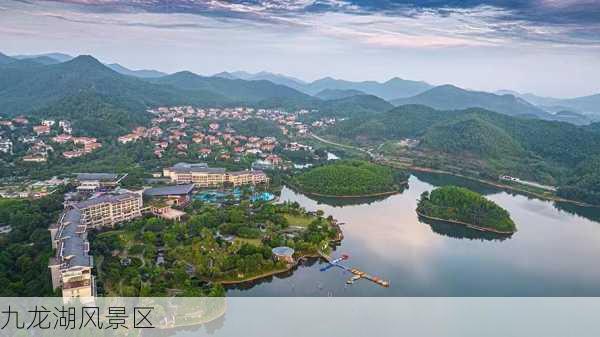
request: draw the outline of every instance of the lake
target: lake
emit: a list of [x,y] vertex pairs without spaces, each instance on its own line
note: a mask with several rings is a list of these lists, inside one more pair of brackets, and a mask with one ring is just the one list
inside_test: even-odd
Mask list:
[[[600,296],[600,209],[580,207],[568,204],[558,204],[504,191],[468,180],[449,176],[418,173],[410,177],[407,190],[385,198],[360,200],[350,199],[314,199],[285,188],[281,192],[281,201],[296,201],[309,210],[319,209],[345,223],[342,227],[345,238],[333,253],[333,258],[348,253],[349,259],[344,264],[390,281],[390,288],[384,288],[365,280],[359,280],[350,286],[345,283],[352,275],[336,267],[323,272],[319,270],[327,264],[317,258],[307,261],[291,272],[228,289],[228,296]],[[418,197],[424,191],[448,184],[463,186],[481,193],[509,211],[519,231],[510,237],[490,235],[453,225],[420,221],[415,211]]]

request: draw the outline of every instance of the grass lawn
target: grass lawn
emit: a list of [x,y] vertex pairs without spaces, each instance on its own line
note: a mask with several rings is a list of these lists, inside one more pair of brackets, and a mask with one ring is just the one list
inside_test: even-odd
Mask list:
[[284,216],[288,222],[290,226],[293,226],[306,227],[317,218],[313,216],[298,216],[289,214],[285,214]]

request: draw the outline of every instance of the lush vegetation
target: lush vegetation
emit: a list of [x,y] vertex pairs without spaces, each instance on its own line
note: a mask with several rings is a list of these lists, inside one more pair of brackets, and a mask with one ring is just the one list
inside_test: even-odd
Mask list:
[[49,196],[35,200],[0,199],[0,226],[10,226],[12,230],[6,234],[0,234],[0,291],[0,296],[50,296],[54,294],[52,289],[48,264],[49,259],[52,255],[52,250],[48,228],[51,223],[57,219],[62,207],[62,193],[58,192]]
[[313,168],[306,172],[301,174],[293,179],[293,183],[301,189],[306,192],[324,195],[339,196],[357,196],[381,193],[392,192],[398,190],[402,184],[406,181],[407,177],[406,173],[383,166],[364,161],[352,160],[343,160]]
[[454,186],[446,186],[435,189],[430,193],[426,191],[421,196],[418,205],[417,212],[426,216],[452,221],[462,222],[479,227],[501,232],[511,233],[516,231],[516,227],[508,212],[493,202],[485,198],[481,195],[468,189]]
[[544,117],[550,117],[550,115],[540,108],[512,95],[497,95],[492,93],[473,91],[462,89],[452,85],[442,85],[433,88],[418,95],[411,97],[392,101],[395,105],[420,104],[434,108],[447,110],[454,109],[464,109],[474,107],[482,108],[510,115],[528,115]]
[[[185,296],[222,295],[223,291],[220,282],[237,282],[287,270],[287,265],[273,260],[271,249],[278,246],[288,246],[294,248],[297,256],[316,254],[318,250],[329,251],[329,241],[338,234],[331,224],[331,218],[324,218],[322,212],[308,213],[296,203],[274,204],[252,204],[244,201],[237,205],[218,207],[195,201],[186,209],[190,217],[183,223],[176,223],[153,218],[139,219],[121,226],[117,229],[90,236],[92,251],[97,262],[98,285],[101,294],[119,296],[156,296],[179,295]],[[164,263],[157,263],[159,254],[164,257]],[[122,265],[125,260],[131,261],[129,265]]]
[[597,125],[580,126],[559,122],[513,117],[481,109],[442,111],[419,105],[406,105],[381,114],[352,118],[341,122],[335,127],[327,130],[325,136],[361,146],[367,146],[409,138],[420,140],[420,145],[409,151],[404,151],[403,156],[412,157],[421,165],[452,170],[453,166],[466,169],[487,178],[496,178],[500,175],[506,174],[558,186],[560,195],[585,201],[597,203],[598,201],[594,194],[600,191],[600,185],[594,177],[594,158],[600,154],[600,133]]

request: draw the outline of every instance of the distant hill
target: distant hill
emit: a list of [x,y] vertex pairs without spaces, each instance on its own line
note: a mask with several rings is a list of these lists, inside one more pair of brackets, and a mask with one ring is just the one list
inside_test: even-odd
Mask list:
[[323,101],[318,105],[319,112],[313,113],[313,117],[320,115],[327,117],[343,118],[356,117],[367,117],[376,114],[383,113],[393,108],[392,104],[376,96],[370,95],[357,95],[338,99]]
[[429,106],[436,109],[463,109],[477,107],[494,111],[513,116],[524,115],[536,116],[545,119],[549,118],[549,114],[542,109],[524,100],[509,94],[500,95],[484,92],[467,90],[451,85],[443,85],[431,89],[418,95],[408,98],[391,101],[395,105],[417,104]]
[[156,78],[161,77],[167,75],[167,74],[159,71],[153,70],[141,69],[143,70],[132,70],[125,67],[121,65],[116,63],[108,64],[106,66],[115,71],[121,74],[142,78]]
[[338,89],[325,89],[314,95],[314,96],[324,100],[329,100],[345,98],[360,95],[366,95],[366,93],[362,92],[362,91],[350,89],[346,90]]
[[122,75],[108,68],[91,56],[78,56],[72,60],[62,63],[50,65],[37,65],[29,60],[24,60],[17,62],[25,64],[29,61],[30,66],[22,66],[0,67],[0,112],[11,114],[23,113],[33,110],[42,108],[63,98],[85,92],[95,93],[99,95],[111,97],[123,104],[127,104],[129,108],[142,109],[150,105],[167,104],[180,104],[217,105],[229,102],[227,98],[218,94],[201,90],[196,90],[192,92],[168,86],[149,83],[143,80]]
[[393,78],[385,82],[368,81],[356,82],[334,79],[330,77],[320,79],[303,86],[302,90],[307,93],[314,95],[326,89],[345,90],[356,90],[361,91],[367,94],[378,96],[386,100],[390,100],[413,96],[433,87],[425,82],[417,81],[405,80],[398,78]]
[[297,90],[303,91],[302,89],[305,84],[305,82],[299,79],[290,76],[263,71],[256,73],[251,73],[243,71],[236,71],[231,73],[227,72],[223,72],[213,75],[215,77],[220,77],[230,79],[239,79],[251,81],[266,80],[276,84],[284,85]]
[[521,98],[546,110],[552,112],[558,112],[566,110],[575,113],[585,115],[598,115],[595,117],[600,117],[600,94],[564,99],[540,96],[528,93],[522,94],[513,91],[503,90],[502,92],[509,92],[514,95]]
[[2,53],[0,53],[0,65],[3,65],[11,63],[16,61],[16,59],[10,57]]
[[179,88],[190,90],[204,90],[216,93],[229,98],[230,100],[238,102],[255,103],[267,100],[287,100],[299,103],[313,104],[316,99],[308,95],[283,85],[278,85],[266,80],[254,80],[250,81],[238,79],[231,79],[220,77],[207,77],[198,75],[188,71],[184,71],[151,80],[155,83],[166,84]]
[[306,82],[296,78],[285,75],[266,72],[251,73],[240,71],[234,72],[221,72],[212,76],[230,79],[259,80],[267,80],[277,84],[284,85],[310,95],[314,96],[325,90],[350,90],[359,91],[365,94],[374,95],[382,98],[388,100],[413,96],[434,87],[424,82],[420,81],[405,80],[398,78],[393,78],[385,82],[369,81],[363,81],[357,82],[335,79],[330,77],[326,77],[312,82]]
[[60,63],[72,60],[74,57],[70,55],[62,53],[44,53],[44,54],[22,55],[16,55],[12,56],[13,58],[20,59],[28,59],[42,57],[47,57],[55,60],[59,62]]

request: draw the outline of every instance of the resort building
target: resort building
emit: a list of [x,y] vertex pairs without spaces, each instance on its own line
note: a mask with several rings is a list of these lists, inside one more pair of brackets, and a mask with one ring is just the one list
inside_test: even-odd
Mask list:
[[75,204],[73,207],[81,212],[81,223],[89,228],[96,228],[108,226],[111,227],[118,223],[131,220],[141,216],[141,211],[143,204],[141,193],[129,193],[119,194],[106,194]]
[[77,191],[95,192],[96,191],[113,189],[118,186],[119,182],[126,176],[119,177],[119,174],[109,173],[80,173],[76,175]]
[[81,214],[79,210],[75,209],[68,209],[60,218],[58,222],[49,228],[53,247],[56,251],[56,256],[50,259],[49,266],[51,273],[53,289],[62,288],[63,298],[67,303],[70,299],[80,297],[85,302],[85,298],[92,299],[96,292],[94,278],[91,271],[93,264],[93,260],[92,256],[88,255],[89,249],[89,243],[87,240],[87,227],[81,223]]
[[268,183],[269,179],[265,173],[261,171],[247,171],[228,172],[223,168],[210,168],[204,163],[195,164],[179,163],[171,167],[163,170],[163,175],[170,178],[172,182],[179,184],[193,184],[197,187],[215,187],[230,184],[234,186],[238,186],[250,184],[254,185],[264,183]]
[[184,206],[188,204],[191,199],[192,191],[194,187],[194,184],[187,184],[183,185],[179,185],[150,188],[143,191],[143,198],[158,198],[165,199],[168,204],[178,206]]
[[91,272],[93,265],[93,258],[88,254],[90,246],[87,237],[88,229],[106,226],[113,226],[118,223],[136,218],[141,216],[142,200],[141,194],[135,193],[125,193],[121,194],[106,194],[80,202],[66,209],[57,222],[49,228],[53,247],[56,252],[55,257],[51,258],[49,263],[52,279],[53,289],[61,288],[64,301],[66,302],[75,297],[85,298],[81,301],[91,301],[96,294],[94,278]]

